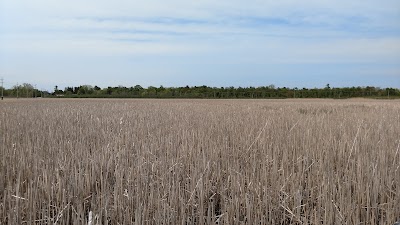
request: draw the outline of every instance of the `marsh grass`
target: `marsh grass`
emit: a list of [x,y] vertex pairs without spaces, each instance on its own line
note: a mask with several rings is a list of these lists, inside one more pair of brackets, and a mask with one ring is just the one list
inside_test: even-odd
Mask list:
[[43,100],[7,100],[0,103],[1,128],[0,159],[0,224],[88,224],[90,212],[91,224],[321,224],[392,224],[400,218],[400,151],[400,101],[272,100]]

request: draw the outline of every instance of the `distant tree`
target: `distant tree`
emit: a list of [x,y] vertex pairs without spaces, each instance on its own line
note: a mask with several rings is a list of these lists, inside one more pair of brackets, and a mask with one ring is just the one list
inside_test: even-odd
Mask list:
[[73,93],[76,94],[78,94],[80,87],[74,87]]
[[114,91],[113,87],[109,86],[106,88],[106,93],[107,95],[111,95]]
[[[97,97],[111,95],[115,97],[145,97],[150,98],[154,97],[161,98],[210,98],[290,98],[294,97],[299,98],[338,98],[361,97],[376,97],[380,98],[395,97],[400,97],[400,90],[393,88],[383,88],[367,86],[368,87],[354,87],[332,88],[328,84],[322,88],[314,88],[310,89],[304,88],[275,87],[274,85],[253,87],[235,87],[231,86],[227,87],[209,87],[205,85],[199,86],[195,86],[165,87],[161,85],[160,87],[150,86],[147,88],[137,85],[129,88],[121,85],[116,87],[109,87],[102,89],[98,86],[84,85],[77,87],[66,87],[63,92],[56,85],[53,95],[65,94],[67,95],[76,94],[88,96],[97,95]],[[23,85],[15,86],[9,90],[5,90],[5,95],[14,96],[18,92],[19,96],[28,97],[32,97],[36,91],[32,85],[25,83]]]
[[324,88],[329,89],[330,89],[330,84],[329,83],[325,85],[327,86]]
[[94,88],[90,85],[81,85],[79,89],[78,94],[83,95],[89,95],[94,93]]
[[135,85],[134,88],[136,90],[140,90],[138,91],[143,90],[143,87],[140,85]]
[[157,96],[157,88],[153,86],[149,86],[147,89],[147,93],[151,96],[148,97],[153,97]]
[[74,93],[74,91],[73,87],[67,87],[64,89],[64,93],[68,95],[70,95]]
[[53,95],[60,95],[65,93],[61,90],[59,90],[57,84],[54,89]]

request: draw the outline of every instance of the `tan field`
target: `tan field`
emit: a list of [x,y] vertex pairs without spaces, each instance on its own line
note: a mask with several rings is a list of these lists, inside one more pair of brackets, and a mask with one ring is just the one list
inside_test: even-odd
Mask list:
[[392,224],[400,219],[400,101],[355,99],[347,100],[158,100],[61,99],[11,100],[0,101],[0,224],[217,224]]

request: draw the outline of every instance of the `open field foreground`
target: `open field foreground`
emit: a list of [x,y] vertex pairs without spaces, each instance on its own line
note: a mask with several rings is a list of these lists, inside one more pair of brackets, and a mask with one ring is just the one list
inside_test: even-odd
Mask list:
[[386,101],[356,99],[348,100],[127,100],[88,99],[82,100],[60,99],[12,100],[0,101],[0,224],[87,224],[91,214],[92,224],[335,224],[391,224],[400,219],[400,100]]

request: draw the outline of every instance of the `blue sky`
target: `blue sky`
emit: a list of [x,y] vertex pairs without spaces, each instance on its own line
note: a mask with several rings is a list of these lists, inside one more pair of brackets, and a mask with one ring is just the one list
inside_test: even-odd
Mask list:
[[60,87],[88,84],[104,87],[121,85],[166,86],[202,85],[217,86],[261,86],[270,85],[294,87],[324,87],[328,82],[333,87],[367,85],[400,88],[400,2],[396,0],[356,0],[350,1],[306,0],[302,1],[294,0],[269,1],[207,0],[190,1],[178,0],[163,1],[157,0],[138,1],[118,0],[111,1],[99,0],[57,0],[0,0],[0,77],[4,77],[6,87],[25,82],[35,84],[40,88],[50,90],[56,85]]

